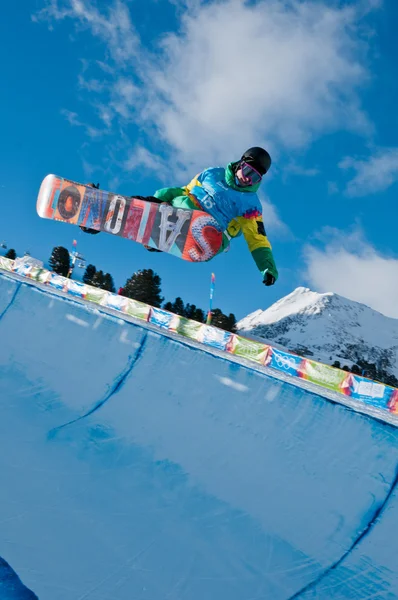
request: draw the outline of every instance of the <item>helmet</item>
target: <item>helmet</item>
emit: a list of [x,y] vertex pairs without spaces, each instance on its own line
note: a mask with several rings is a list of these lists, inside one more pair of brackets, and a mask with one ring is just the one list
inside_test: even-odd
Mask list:
[[271,157],[267,151],[260,147],[253,147],[249,149],[242,155],[241,160],[246,162],[251,165],[263,175],[268,171],[271,165]]

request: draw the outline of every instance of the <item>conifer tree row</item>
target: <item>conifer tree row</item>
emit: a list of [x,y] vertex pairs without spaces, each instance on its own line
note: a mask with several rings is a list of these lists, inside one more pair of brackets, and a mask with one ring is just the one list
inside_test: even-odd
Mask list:
[[[119,290],[119,294],[148,304],[154,307],[160,308],[164,300],[161,294],[161,278],[151,269],[142,269],[134,273],[131,277],[127,279],[125,285]],[[206,313],[194,304],[185,304],[181,297],[177,297],[173,302],[168,301],[163,305],[164,309],[180,316],[203,323],[206,321]],[[84,283],[115,293],[115,287],[113,279],[110,274],[97,269],[94,264],[89,264],[86,268],[82,279]],[[70,268],[70,256],[68,250],[63,247],[55,247],[49,261],[52,270],[61,275],[67,276]],[[236,324],[236,317],[231,313],[227,316],[219,308],[212,310],[212,325],[228,331],[235,332]]]

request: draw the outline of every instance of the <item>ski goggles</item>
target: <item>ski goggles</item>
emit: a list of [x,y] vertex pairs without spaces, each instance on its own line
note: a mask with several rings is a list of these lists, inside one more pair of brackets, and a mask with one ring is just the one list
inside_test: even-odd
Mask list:
[[262,175],[251,165],[244,161],[241,161],[240,164],[241,174],[242,172],[243,177],[249,181],[250,185],[254,185],[260,183],[262,179]]

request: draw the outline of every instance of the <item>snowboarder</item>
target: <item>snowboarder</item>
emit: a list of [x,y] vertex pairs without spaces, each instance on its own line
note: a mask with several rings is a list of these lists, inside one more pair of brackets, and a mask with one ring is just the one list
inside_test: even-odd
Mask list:
[[[140,197],[153,202],[164,202],[170,204],[174,207],[195,210],[201,210],[211,214],[224,229],[223,242],[220,252],[227,248],[231,239],[243,234],[253,258],[261,274],[263,283],[267,286],[273,285],[279,276],[273,256],[271,245],[266,234],[262,217],[262,208],[257,193],[263,177],[268,171],[271,165],[271,157],[267,151],[259,147],[252,147],[245,152],[239,161],[229,163],[226,168],[220,167],[209,168],[200,173],[186,187],[171,187],[157,190],[153,196]],[[81,228],[87,233],[91,233],[91,229]],[[160,251],[152,248],[145,247],[151,251]]]

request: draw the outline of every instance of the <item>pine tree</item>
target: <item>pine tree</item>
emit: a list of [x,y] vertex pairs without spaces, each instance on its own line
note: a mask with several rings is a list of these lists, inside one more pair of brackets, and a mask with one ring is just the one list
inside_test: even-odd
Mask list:
[[112,293],[115,293],[116,290],[112,276],[108,273],[107,272],[104,276],[104,279],[102,289],[106,290]]
[[92,284],[92,280],[94,276],[96,273],[96,268],[93,264],[89,264],[86,268],[82,279],[84,283],[90,285]]
[[166,310],[173,313],[201,323],[205,323],[205,314],[203,310],[196,307],[196,305],[188,303],[184,306],[184,304],[181,298],[177,297],[174,302],[167,301],[162,307]]
[[192,315],[191,319],[201,323],[205,323],[206,318],[203,310],[195,307],[195,310]]
[[235,315],[232,313],[230,313],[227,318],[228,322],[227,332],[228,331],[230,331],[232,333],[236,333],[236,325],[237,323]]
[[65,248],[61,246],[57,246],[59,247],[54,247],[51,255],[49,260],[49,264],[53,272],[66,277],[68,275],[70,267],[70,258],[69,251]]
[[12,248],[10,249],[9,249],[5,255],[5,258],[10,258],[8,259],[15,260],[16,258],[16,253],[14,249]]
[[193,320],[203,323],[205,322],[205,314],[203,310],[199,308],[197,308],[195,304],[191,304],[187,303],[185,307],[185,316],[190,319]]
[[197,309],[196,305],[187,303],[185,307],[185,316],[190,319],[194,319],[194,316]]
[[92,286],[97,287],[101,289],[103,289],[104,281],[104,274],[102,270],[99,270],[98,272],[97,270],[93,277],[91,283]]
[[211,325],[222,329],[225,329],[228,323],[227,322],[227,317],[222,313],[221,309],[216,308],[212,310],[212,314]]
[[212,316],[211,325],[235,333],[236,319],[232,313],[228,316],[224,314],[219,308],[212,310]]
[[144,269],[138,271],[131,276],[126,282],[124,289],[125,290],[124,295],[126,296],[151,305],[155,307],[160,307],[164,299],[161,295],[161,278],[150,269]]
[[177,297],[174,302],[172,312],[180,316],[185,316],[185,308],[184,303],[181,298],[182,297]]

